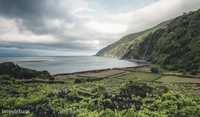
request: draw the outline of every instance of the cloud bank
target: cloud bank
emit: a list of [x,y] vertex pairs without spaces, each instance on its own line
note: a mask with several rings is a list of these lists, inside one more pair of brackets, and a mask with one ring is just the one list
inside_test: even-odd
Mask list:
[[5,55],[19,54],[20,52],[25,53],[19,55],[29,55],[32,53],[35,55],[52,55],[91,55],[96,53],[100,49],[116,41],[126,34],[137,32],[149,28],[166,20],[171,19],[182,14],[189,11],[195,10],[200,8],[200,0],[175,0],[171,1],[167,0],[135,0],[130,2],[129,0],[111,0],[108,2],[104,0],[0,0],[0,55]]

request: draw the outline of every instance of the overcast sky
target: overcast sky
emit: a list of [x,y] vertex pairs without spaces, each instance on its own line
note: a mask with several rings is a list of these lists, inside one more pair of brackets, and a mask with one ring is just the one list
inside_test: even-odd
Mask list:
[[100,49],[116,41],[126,34],[137,32],[151,27],[164,21],[175,17],[181,15],[185,12],[195,10],[200,8],[200,0],[0,0],[0,56],[13,56],[46,55],[93,55]]

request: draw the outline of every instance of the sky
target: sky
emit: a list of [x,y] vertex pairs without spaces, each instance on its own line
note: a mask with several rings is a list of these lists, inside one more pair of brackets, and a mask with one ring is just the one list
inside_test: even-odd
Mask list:
[[93,55],[104,47],[118,40],[122,37],[128,34],[138,32],[152,27],[162,22],[181,15],[185,12],[187,12],[200,9],[200,0],[0,0],[0,56],[72,56]]

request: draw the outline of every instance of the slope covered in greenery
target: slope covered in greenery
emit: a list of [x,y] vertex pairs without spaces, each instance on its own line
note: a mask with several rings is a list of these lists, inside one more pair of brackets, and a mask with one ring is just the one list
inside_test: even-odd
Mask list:
[[154,32],[155,33],[150,33],[144,40],[144,41],[139,44],[138,48],[137,55],[135,55],[134,49],[129,50],[129,52],[123,57],[126,58],[134,58],[139,56],[139,58],[144,58],[154,63],[159,64],[164,67],[168,69],[175,70],[179,69],[180,70],[195,72],[199,70],[200,66],[200,10],[197,11],[188,13],[173,20],[168,24],[166,28],[160,29]]
[[150,33],[155,31],[161,28],[165,28],[165,26],[171,21],[168,21],[164,22],[152,28],[138,33],[134,33],[126,36],[122,38],[118,41],[106,47],[99,51],[96,55],[99,56],[112,57],[116,58],[120,58],[120,59],[124,57],[129,51],[129,50],[135,48],[133,49],[137,49],[138,45],[143,41],[145,37],[147,37]]
[[[152,62],[153,63],[158,64],[165,68],[172,70],[190,71],[191,72],[195,73],[199,71],[200,65],[200,10],[192,12],[188,13],[187,13],[172,20],[166,24],[164,22],[165,26],[161,28],[157,28],[157,30],[152,31],[152,29],[148,31],[144,31],[147,33],[142,32],[142,34],[138,36],[133,37],[128,41],[127,42],[125,38],[113,44],[116,46],[112,48],[112,45],[107,48],[105,48],[96,55],[108,56],[112,56],[114,55],[119,57],[119,58],[126,59],[144,59]],[[126,50],[121,48],[121,46],[125,43],[120,43],[123,42],[126,41]],[[116,54],[114,53],[120,53],[120,56]]]

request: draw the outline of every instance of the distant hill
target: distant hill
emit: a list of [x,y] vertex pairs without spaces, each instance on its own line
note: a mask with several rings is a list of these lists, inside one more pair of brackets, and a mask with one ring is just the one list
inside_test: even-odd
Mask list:
[[117,58],[124,58],[125,55],[128,54],[129,50],[135,48],[133,49],[137,49],[137,47],[139,44],[140,43],[151,33],[156,31],[157,30],[161,28],[165,28],[166,26],[170,21],[165,21],[167,22],[164,22],[154,27],[141,32],[130,34],[121,38],[120,40],[106,47],[101,50],[95,55],[100,56],[101,56]]
[[145,31],[138,33],[133,34],[126,36],[115,43],[108,46],[97,53],[98,56],[102,56],[115,57],[122,59],[142,59],[150,61],[153,63],[158,64],[167,69],[173,70],[177,70],[190,71],[195,72],[199,70],[200,66],[200,10],[188,13],[184,13],[183,15],[176,18],[172,20],[162,23],[155,27]]

